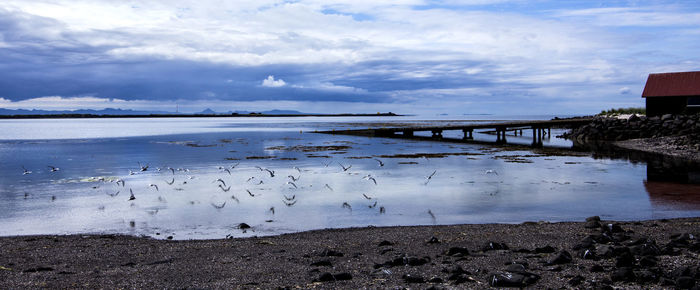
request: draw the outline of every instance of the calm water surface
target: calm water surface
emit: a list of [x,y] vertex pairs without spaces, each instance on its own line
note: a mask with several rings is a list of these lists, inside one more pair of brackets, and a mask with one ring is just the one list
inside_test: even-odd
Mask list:
[[[511,150],[481,145],[318,134],[313,130],[322,130],[410,124],[452,124],[507,119],[542,119],[546,117],[512,117],[470,116],[457,119],[410,117],[384,118],[232,118],[0,120],[0,235],[88,233],[122,233],[181,239],[220,238],[227,236],[267,235],[315,229],[340,227],[474,223],[513,223],[542,220],[559,221],[581,220],[589,215],[600,215],[608,219],[626,220],[696,216],[700,215],[700,171],[681,162],[616,159],[567,150],[551,154],[527,150]],[[564,148],[572,146],[567,140],[550,138],[545,145]],[[528,144],[531,140],[526,131],[523,137],[509,136],[508,142]],[[496,139],[491,134],[475,134],[482,141]],[[237,227],[242,222],[253,227],[245,232]],[[553,130],[552,135],[561,134],[562,130]],[[59,167],[59,171],[51,171],[49,166]],[[136,199],[129,200],[131,190]]]

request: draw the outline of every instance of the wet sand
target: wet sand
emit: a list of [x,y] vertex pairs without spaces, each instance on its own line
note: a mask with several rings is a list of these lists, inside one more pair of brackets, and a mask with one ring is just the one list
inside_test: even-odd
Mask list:
[[332,229],[264,237],[233,239],[175,241],[116,235],[21,236],[0,238],[0,288],[7,289],[48,287],[55,288],[268,288],[285,287],[318,288],[388,288],[399,287],[422,288],[488,288],[492,286],[530,286],[536,288],[671,288],[675,286],[686,287],[700,283],[699,254],[700,218],[631,222],[587,222],[500,224]]

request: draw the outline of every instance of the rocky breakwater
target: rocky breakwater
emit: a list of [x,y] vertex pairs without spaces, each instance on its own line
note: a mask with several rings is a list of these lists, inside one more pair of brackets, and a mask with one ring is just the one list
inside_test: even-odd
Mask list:
[[700,114],[692,115],[668,115],[650,117],[633,115],[628,118],[619,118],[598,116],[590,124],[576,128],[562,135],[562,137],[573,140],[576,145],[588,145],[593,143],[610,142],[623,148],[674,155],[696,159],[700,159]]

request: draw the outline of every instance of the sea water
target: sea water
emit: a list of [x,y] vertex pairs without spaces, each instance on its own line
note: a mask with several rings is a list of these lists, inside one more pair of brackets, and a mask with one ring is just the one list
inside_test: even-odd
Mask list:
[[[0,123],[0,235],[115,233],[151,236],[159,238],[194,239],[268,235],[326,228],[474,223],[517,223],[527,221],[576,221],[597,214],[605,219],[630,220],[698,216],[700,209],[698,168],[681,161],[644,157],[621,156],[572,150],[570,141],[553,137],[562,133],[564,129],[553,129],[550,137],[544,140],[545,146],[561,149],[545,151],[474,144],[320,134],[314,131],[416,125],[463,124],[508,120],[546,119],[551,116],[478,116],[440,117],[411,116],[407,117],[313,117],[293,118],[277,117],[5,120]],[[526,129],[524,136],[508,136],[508,143],[530,144],[531,138]],[[495,135],[474,133],[478,140],[495,140]],[[460,138],[461,132],[446,132],[444,136]],[[250,225],[251,229],[239,229],[241,222]]]

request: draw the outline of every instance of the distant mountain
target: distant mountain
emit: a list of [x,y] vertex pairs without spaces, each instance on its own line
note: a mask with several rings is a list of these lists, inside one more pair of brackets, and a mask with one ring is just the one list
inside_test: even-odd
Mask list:
[[[0,108],[0,115],[55,115],[70,114],[93,115],[169,115],[178,114],[187,115],[184,113],[179,113],[163,111],[141,111],[126,109],[107,108],[100,110],[83,109],[79,110],[46,110],[6,109]],[[270,115],[292,115],[296,114],[313,115],[312,113],[304,113],[293,110],[282,110],[272,109],[274,110],[263,111],[254,113]],[[236,114],[243,115],[253,113],[250,111],[231,111],[220,113],[208,108],[200,112],[199,112],[193,114],[210,115],[227,115]]]
[[177,113],[162,111],[139,111],[127,109],[127,110],[111,108],[108,108],[100,110],[85,109],[77,110],[40,110],[32,109],[34,110],[16,109],[18,110],[0,108],[0,115],[49,115],[72,114],[97,115],[140,115],[163,114],[177,114]]
[[206,109],[198,113],[194,113],[196,114],[200,114],[209,115],[219,114],[209,108]]

